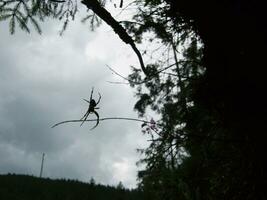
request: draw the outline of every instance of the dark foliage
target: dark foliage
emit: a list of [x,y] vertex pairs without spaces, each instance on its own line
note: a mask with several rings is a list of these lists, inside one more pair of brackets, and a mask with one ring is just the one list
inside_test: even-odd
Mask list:
[[54,180],[46,178],[37,178],[32,176],[22,175],[10,175],[0,175],[0,199],[11,200],[52,200],[77,200],[75,199],[84,200],[104,200],[108,199],[113,200],[131,200],[144,199],[144,195],[140,191],[136,190],[132,190],[126,189],[119,183],[118,187],[106,186],[97,184],[91,179],[90,183],[83,183],[78,181],[72,180]]
[[[142,161],[147,165],[146,170],[139,172],[140,187],[150,192],[160,199],[266,199],[266,192],[264,188],[267,184],[266,162],[266,130],[265,126],[267,109],[266,104],[266,92],[265,76],[266,60],[264,55],[267,51],[267,33],[266,12],[262,11],[263,2],[233,1],[177,1],[173,0],[159,1],[139,1],[140,8],[139,12],[134,18],[136,22],[126,24],[133,35],[137,35],[137,39],[141,42],[146,32],[150,31],[162,42],[167,49],[173,48],[183,54],[182,58],[177,59],[174,53],[168,60],[172,60],[176,65],[172,71],[162,71],[167,68],[163,56],[154,61],[158,64],[156,69],[159,73],[141,86],[137,84],[131,84],[136,87],[138,100],[135,107],[141,116],[145,115],[146,109],[150,108],[159,114],[159,119],[156,124],[157,130],[147,124],[143,132],[151,136],[151,145],[146,149],[140,151],[146,156]],[[129,78],[142,79],[141,74],[135,71]],[[179,48],[180,44],[185,48]]]

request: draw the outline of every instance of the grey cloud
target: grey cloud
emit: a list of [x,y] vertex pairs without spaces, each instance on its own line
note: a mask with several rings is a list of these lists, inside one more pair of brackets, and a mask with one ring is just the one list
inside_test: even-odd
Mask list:
[[[92,176],[99,182],[106,184],[115,184],[122,180],[128,186],[133,187],[135,183],[136,168],[135,162],[139,159],[135,149],[146,145],[145,139],[140,133],[140,123],[114,120],[101,122],[97,128],[92,131],[89,130],[95,123],[85,123],[81,128],[79,123],[67,124],[51,129],[52,124],[60,121],[72,119],[78,119],[84,114],[88,105],[81,99],[89,98],[91,87],[95,86],[95,93],[100,92],[102,96],[99,113],[101,117],[137,117],[132,110],[135,100],[129,87],[125,85],[112,85],[106,81],[114,80],[114,76],[104,65],[112,63],[125,72],[129,65],[137,60],[126,56],[131,54],[119,40],[115,34],[111,34],[109,29],[104,27],[98,32],[91,32],[76,20],[64,34],[62,38],[58,36],[59,24],[51,21],[43,25],[44,34],[40,36],[35,33],[28,35],[19,31],[13,36],[9,36],[7,24],[0,24],[0,130],[0,173],[22,173],[39,175],[42,152],[46,153],[44,169],[44,176],[54,178],[69,178],[89,181]],[[95,118],[91,114],[89,118]]]

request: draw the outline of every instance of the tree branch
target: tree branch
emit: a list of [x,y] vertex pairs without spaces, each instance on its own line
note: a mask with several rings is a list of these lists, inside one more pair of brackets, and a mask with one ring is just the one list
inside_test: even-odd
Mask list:
[[[122,120],[133,121],[142,122],[147,124],[151,124],[151,122],[144,120],[137,119],[133,118],[119,117],[109,117],[105,118],[100,118],[99,121],[112,120]],[[64,121],[57,123],[50,128],[53,128],[62,124],[76,122],[82,122],[85,120],[68,120]],[[89,119],[91,120],[86,120],[87,122],[96,121],[98,120],[96,119]]]
[[[139,82],[135,81],[133,81],[129,79],[128,78],[123,76],[116,71],[108,65],[105,66],[116,75],[129,82],[130,83],[132,83],[138,85],[143,84],[149,81],[150,81],[157,75],[164,72],[166,70],[176,65],[176,63],[173,64],[168,66],[152,74],[150,74],[149,78],[144,79],[144,80]],[[169,75],[173,75],[175,74],[171,74]]]
[[96,14],[112,28],[116,34],[120,37],[123,42],[130,45],[136,54],[139,60],[142,71],[144,72],[147,77],[148,75],[148,73],[145,67],[142,56],[140,52],[137,48],[132,38],[121,25],[118,21],[116,21],[108,11],[96,0],[82,0],[82,3],[89,9],[90,9]]

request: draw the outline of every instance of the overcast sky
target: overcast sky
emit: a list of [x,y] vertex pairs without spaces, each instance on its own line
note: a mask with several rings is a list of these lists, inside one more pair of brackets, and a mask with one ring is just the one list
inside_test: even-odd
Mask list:
[[92,33],[87,26],[81,23],[79,18],[72,23],[61,38],[58,33],[63,23],[52,21],[42,24],[43,35],[39,35],[32,30],[31,35],[17,30],[15,35],[9,35],[7,22],[0,22],[0,150],[0,174],[10,173],[25,174],[39,176],[42,153],[46,153],[44,165],[43,177],[75,179],[88,182],[92,176],[99,183],[113,185],[117,185],[120,180],[126,186],[135,188],[137,168],[136,163],[140,157],[136,149],[147,145],[146,138],[140,133],[140,123],[131,121],[106,121],[100,122],[99,126],[91,132],[90,129],[95,123],[85,123],[81,128],[79,123],[65,124],[53,129],[49,128],[54,124],[63,120],[80,119],[86,111],[88,105],[81,99],[85,98],[89,99],[91,88],[95,87],[95,96],[99,91],[102,96],[99,113],[100,117],[130,117],[137,118],[137,114],[132,110],[135,102],[134,91],[129,86],[121,84],[112,84],[107,81],[123,81],[106,68],[106,63],[122,74],[127,75],[130,71],[130,65],[138,66],[138,60],[129,46],[125,45],[111,29],[104,25]]

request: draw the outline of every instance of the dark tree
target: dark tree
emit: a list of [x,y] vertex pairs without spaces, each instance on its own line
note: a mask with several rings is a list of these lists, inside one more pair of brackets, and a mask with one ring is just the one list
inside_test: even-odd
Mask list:
[[[161,117],[157,124],[160,130],[156,134],[154,129],[149,128],[144,131],[151,134],[152,142],[149,148],[143,151],[146,157],[143,161],[147,164],[146,170],[140,173],[141,182],[143,187],[154,192],[159,192],[167,199],[218,199],[223,197],[227,199],[266,199],[266,193],[264,187],[266,183],[266,159],[264,155],[266,148],[265,124],[266,120],[266,91],[264,70],[266,63],[264,55],[267,51],[266,15],[263,9],[263,2],[228,1],[145,1],[146,10],[142,10],[135,17],[138,25],[128,24],[131,31],[140,39],[145,32],[149,30],[155,33],[166,46],[175,44],[172,39],[178,37],[177,41],[181,43],[188,38],[192,43],[186,48],[183,63],[174,60],[176,64],[180,64],[176,71],[166,72],[171,76],[163,78],[157,75],[164,73],[161,58],[157,61],[161,66],[154,64],[146,67],[152,70],[155,77],[151,80],[147,78],[143,80],[136,69],[130,77],[132,85],[137,87],[139,99],[135,107],[141,115],[145,114],[147,106],[159,113]],[[163,193],[172,194],[165,187],[172,183],[178,193],[168,197]],[[194,41],[199,41],[199,45],[203,44],[199,59],[199,54],[194,51]],[[173,152],[183,152],[185,150],[187,154],[178,156],[173,164]],[[198,66],[204,68],[199,75],[191,73]],[[146,91],[135,82],[145,83]],[[189,69],[190,73],[188,77],[182,72]],[[177,95],[171,92],[175,88]],[[144,22],[143,26],[138,24]],[[192,61],[193,65],[187,62]],[[168,177],[172,178],[172,182]]]

